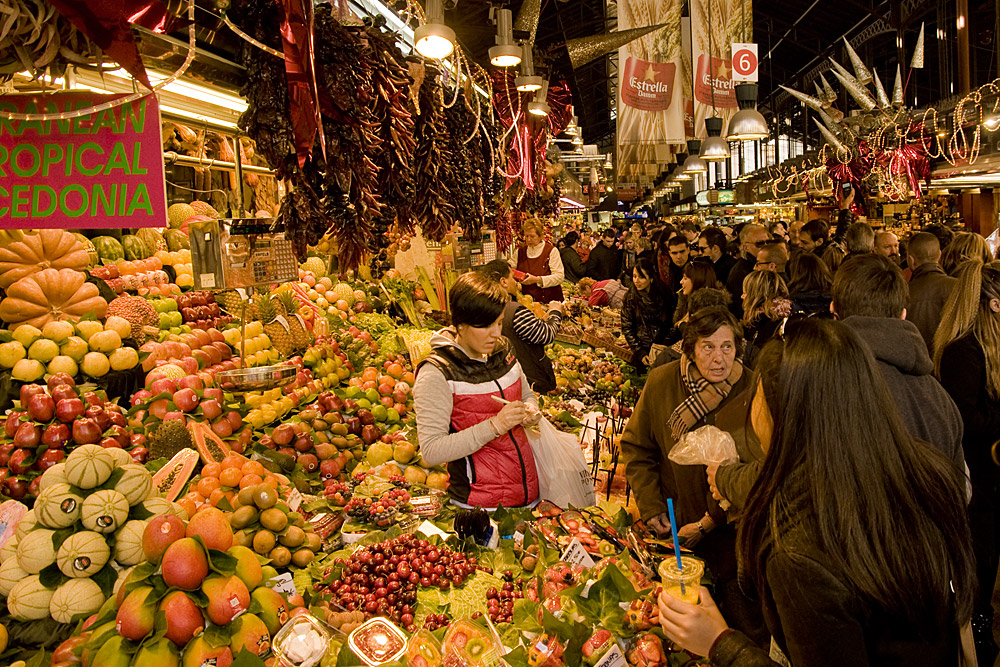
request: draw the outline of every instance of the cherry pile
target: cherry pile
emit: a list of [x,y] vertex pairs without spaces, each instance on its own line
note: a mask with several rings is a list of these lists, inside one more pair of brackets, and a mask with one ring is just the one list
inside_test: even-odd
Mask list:
[[354,497],[345,505],[345,512],[350,516],[358,520],[372,523],[380,527],[385,527],[391,524],[399,511],[407,509],[410,498],[409,493],[402,489],[393,489],[377,499]]
[[499,592],[495,587],[491,587],[486,594],[488,612],[491,622],[511,623],[513,619],[513,609],[514,601],[524,597],[523,589],[524,585],[523,579],[518,579],[515,583],[512,571],[505,571],[503,575],[504,582]]
[[[415,631],[414,614],[418,586],[435,587],[445,592],[452,586],[460,586],[477,570],[477,559],[441,546],[435,546],[411,533],[357,550],[347,558],[337,558],[333,564],[342,568],[340,574],[328,584],[327,589],[332,596],[332,602],[349,611],[362,610],[368,619],[373,616],[385,616],[400,624],[409,632]],[[447,622],[446,618],[441,621],[439,628]],[[442,614],[434,618],[435,623]]]

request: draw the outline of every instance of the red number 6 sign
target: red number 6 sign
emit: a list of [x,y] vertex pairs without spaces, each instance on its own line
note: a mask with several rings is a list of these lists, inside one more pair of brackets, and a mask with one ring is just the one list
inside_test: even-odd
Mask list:
[[758,55],[757,44],[743,43],[732,43],[732,66],[733,70],[732,77],[732,81],[745,81],[754,82],[758,81]]

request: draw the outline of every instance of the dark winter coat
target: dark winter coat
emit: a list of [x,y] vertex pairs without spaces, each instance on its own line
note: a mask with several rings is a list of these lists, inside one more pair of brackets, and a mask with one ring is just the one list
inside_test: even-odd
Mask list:
[[586,266],[586,275],[597,281],[612,279],[617,279],[620,273],[621,265],[621,251],[616,248],[610,248],[600,241],[591,251]]
[[564,247],[559,250],[564,269],[565,280],[574,284],[587,275],[586,271],[586,267],[575,248],[571,247]]
[[936,262],[921,265],[912,271],[909,286],[909,302],[907,306],[906,319],[914,323],[925,341],[928,351],[932,351],[934,334],[940,322],[942,309],[957,279],[947,275]]
[[792,302],[792,312],[807,316],[826,316],[830,311],[830,306],[832,298],[829,292],[815,290],[815,291],[796,292],[789,297]]
[[662,342],[669,330],[669,321],[664,303],[652,293],[652,288],[642,291],[632,288],[626,295],[621,312],[622,333],[631,350],[646,354],[654,343]]

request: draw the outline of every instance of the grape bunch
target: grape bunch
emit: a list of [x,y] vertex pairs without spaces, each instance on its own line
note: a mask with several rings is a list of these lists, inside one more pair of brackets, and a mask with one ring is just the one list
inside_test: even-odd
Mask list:
[[[477,559],[441,546],[436,546],[412,534],[408,534],[355,550],[349,557],[334,559],[334,570],[339,567],[340,573],[325,587],[332,597],[330,601],[349,611],[362,610],[368,618],[378,615],[387,617],[402,625],[409,633],[415,630],[414,615],[418,587],[436,587],[443,591],[462,585],[477,569]],[[434,617],[435,624],[440,615]]]

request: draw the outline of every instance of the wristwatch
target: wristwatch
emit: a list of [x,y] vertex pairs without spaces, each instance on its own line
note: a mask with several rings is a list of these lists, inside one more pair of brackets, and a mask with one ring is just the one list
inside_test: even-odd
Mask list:
[[702,535],[706,535],[708,533],[707,532],[703,526],[704,517],[701,517],[696,524],[696,526]]

